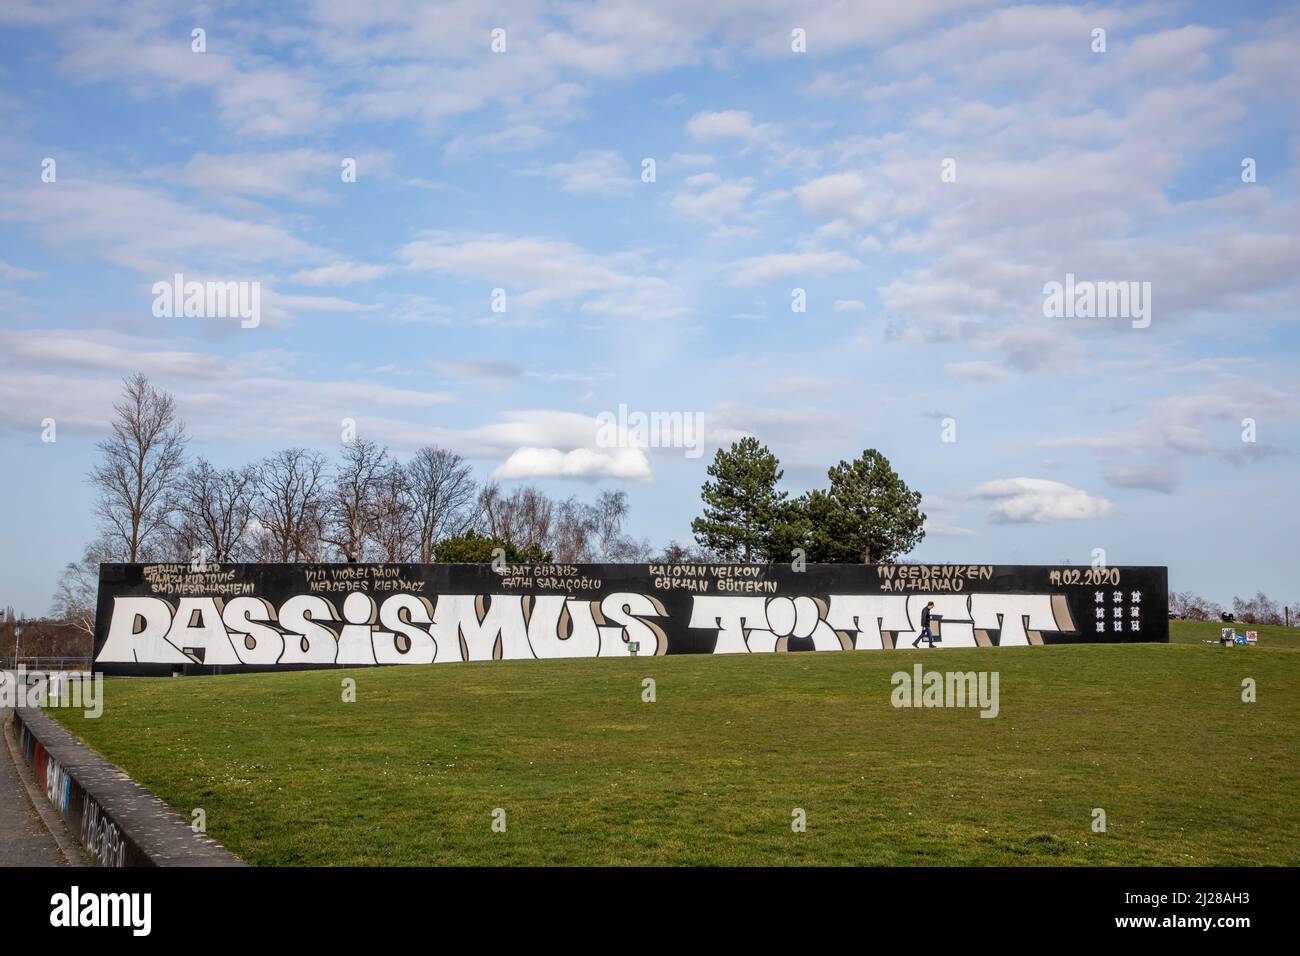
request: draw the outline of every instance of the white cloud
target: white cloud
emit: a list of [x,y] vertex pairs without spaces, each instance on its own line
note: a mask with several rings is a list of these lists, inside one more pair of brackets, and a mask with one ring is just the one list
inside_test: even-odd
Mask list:
[[726,268],[731,274],[731,285],[755,285],[795,277],[808,276],[812,277],[852,271],[860,268],[860,263],[843,252],[835,251],[818,251],[794,253],[777,253],[747,258],[731,264]]
[[80,82],[120,83],[135,96],[173,94],[177,89],[206,90],[213,94],[223,123],[247,136],[280,136],[311,132],[320,127],[331,114],[324,93],[330,82],[309,64],[271,65],[266,58],[249,52],[238,30],[212,35],[213,47],[201,55],[190,50],[189,29],[177,30],[161,17],[131,10],[115,11],[108,16],[88,16],[66,10],[70,21],[58,30],[65,52],[59,64],[60,70]]
[[1104,467],[1103,475],[1113,486],[1170,492],[1182,481],[1184,459],[1213,455],[1240,465],[1257,459],[1241,452],[1259,448],[1258,458],[1272,455],[1278,450],[1258,441],[1254,446],[1240,440],[1244,420],[1292,423],[1300,419],[1300,394],[1294,388],[1269,385],[1249,369],[1231,371],[1241,364],[1230,359],[1196,361],[1178,369],[1161,368],[1171,374],[1192,374],[1212,381],[1180,389],[1176,393],[1147,402],[1145,414],[1130,417],[1121,427],[1097,434],[1064,435],[1040,441],[1038,446],[1049,449],[1076,449],[1092,452]]
[[1090,519],[1103,517],[1114,509],[1111,502],[1060,482],[1044,479],[1018,477],[992,481],[981,484],[970,492],[970,497],[994,501],[989,518],[998,523],[1039,523],[1063,520]]
[[1172,464],[1151,464],[1137,467],[1118,467],[1107,470],[1103,476],[1109,483],[1118,487],[1158,491],[1164,493],[1171,493],[1181,480],[1180,468]]
[[571,161],[556,163],[530,171],[530,175],[546,176],[558,180],[562,189],[568,193],[591,195],[609,195],[628,192],[639,183],[639,178],[632,175],[622,154],[612,150],[590,150],[579,153]]
[[0,189],[0,219],[26,223],[48,244],[59,249],[88,249],[103,260],[161,280],[176,271],[239,272],[226,278],[240,278],[255,266],[286,262],[320,261],[329,255],[293,235],[289,228],[271,221],[243,219],[182,203],[161,192],[128,184],[114,184],[84,180],[59,181],[57,188]]
[[[1094,13],[1077,8],[1028,5],[989,12],[890,47],[875,73],[822,77],[819,90],[842,93],[890,81],[891,74],[926,75],[943,89],[960,84],[946,102],[929,95],[916,109],[901,102],[902,119],[878,134],[850,136],[821,150],[823,168],[794,190],[802,210],[820,222],[817,241],[858,255],[883,238],[885,253],[918,259],[878,291],[901,338],[914,345],[955,341],[995,356],[1006,371],[1076,371],[1096,330],[1041,322],[1041,284],[1068,271],[1151,281],[1159,322],[1208,324],[1242,312],[1275,318],[1294,313],[1300,298],[1300,236],[1276,218],[1284,209],[1293,222],[1300,210],[1290,198],[1235,184],[1228,169],[1225,188],[1175,200],[1185,189],[1171,189],[1193,156],[1223,145],[1252,110],[1266,111],[1270,99],[1300,86],[1294,69],[1284,76],[1281,52],[1300,40],[1294,17],[1259,27],[1277,42],[1240,43],[1218,57],[1226,32],[1194,25],[1143,33],[1155,7],[1106,10],[1112,50],[1103,57],[1087,51]],[[940,181],[940,157],[956,157],[957,182]],[[1010,101],[1000,94],[1010,83],[1032,91]],[[1214,76],[1201,76],[1214,65],[1225,63]]]
[[754,123],[752,114],[744,111],[728,110],[724,111],[698,113],[687,122],[686,128],[689,135],[698,142],[707,143],[737,140],[750,144],[770,130],[766,125]]
[[335,296],[310,296],[280,293],[266,287],[262,293],[265,315],[272,320],[283,320],[290,319],[297,313],[313,313],[317,312],[340,313],[367,313],[376,311],[380,306],[372,304],[361,303]]
[[7,282],[21,281],[34,279],[39,277],[43,274],[12,265],[0,259],[0,277]]
[[[861,422],[859,415],[834,396],[813,396],[806,382],[798,384],[786,393],[793,398],[818,397],[830,399],[823,404],[796,404],[780,406],[733,401],[719,402],[706,417],[707,426],[706,443],[711,446],[722,446],[747,435],[758,436],[775,451],[792,450],[799,460],[816,459],[819,476],[824,478],[826,471],[825,461],[832,449],[841,448],[852,439]],[[763,389],[764,397],[783,394],[779,386]]]
[[296,376],[293,369],[295,356],[275,351],[246,351],[229,360],[192,347],[162,349],[155,339],[105,332],[42,329],[38,331],[0,332],[0,423],[24,428],[46,416],[76,429],[103,430],[120,394],[121,378],[140,370],[155,384],[176,394],[180,411],[196,438],[215,441],[250,440],[324,446],[336,441],[341,417],[364,419],[382,441],[390,433],[381,423],[384,412],[421,412],[453,401],[445,392],[397,387],[363,377],[347,381]]
[[[170,177],[207,190],[244,196],[267,197],[273,196],[299,200],[318,199],[325,195],[324,185],[339,182],[340,158],[310,149],[297,149],[277,152],[212,154],[204,152],[195,153],[178,172]],[[168,170],[159,170],[156,175],[168,174]]]
[[724,180],[713,174],[702,174],[687,178],[686,185],[691,188],[677,192],[670,202],[670,209],[682,219],[716,226],[743,218],[745,210],[745,201],[752,194],[754,187],[752,179]]
[[926,515],[924,527],[927,536],[944,537],[975,537],[977,532],[956,524],[952,513],[956,504],[945,497],[931,494],[924,494],[919,510]]
[[339,286],[368,281],[379,278],[387,274],[390,270],[386,266],[340,261],[316,268],[298,272],[289,277],[289,282],[305,285],[330,285]]
[[449,143],[443,154],[449,160],[467,160],[484,153],[511,152],[529,152],[554,139],[554,133],[542,126],[531,122],[521,122],[488,133],[458,136]]
[[388,309],[383,318],[390,322],[438,325],[447,325],[451,323],[452,309],[425,296],[415,295],[407,295],[400,298],[397,303]]
[[581,448],[566,452],[553,448],[524,447],[516,450],[493,473],[493,477],[499,479],[560,478],[585,478],[590,479],[606,477],[635,480],[648,480],[652,476],[648,458],[640,448],[606,449]]
[[1139,36],[1121,53],[1121,66],[1134,73],[1154,75],[1162,79],[1195,72],[1205,68],[1211,60],[1206,48],[1221,35],[1220,31],[1197,25],[1188,26]]
[[398,253],[409,268],[491,283],[483,291],[499,287],[508,291],[507,308],[536,306],[556,302],[581,302],[584,311],[625,317],[668,318],[686,313],[680,290],[664,279],[644,273],[640,257],[634,254],[593,254],[562,240],[532,236],[519,237],[493,234],[471,235],[435,232],[407,244]]
[[524,370],[514,363],[495,359],[466,359],[438,362],[434,365],[440,372],[454,378],[463,379],[510,380],[519,378],[524,374]]
[[1008,373],[1005,368],[995,363],[982,361],[970,361],[972,362],[949,363],[944,366],[945,372],[949,377],[974,381],[996,381],[1007,377]]
[[865,215],[858,210],[867,196],[867,183],[860,174],[847,172],[823,176],[796,187],[794,191],[801,207],[811,215],[828,221],[846,217],[858,223],[865,221]]

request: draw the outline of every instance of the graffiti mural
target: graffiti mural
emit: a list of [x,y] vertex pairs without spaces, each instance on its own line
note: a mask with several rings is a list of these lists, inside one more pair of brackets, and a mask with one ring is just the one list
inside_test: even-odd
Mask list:
[[491,660],[895,649],[919,637],[921,610],[931,602],[938,648],[1168,640],[1166,568],[1091,568],[980,565],[810,565],[799,572],[786,565],[357,565],[105,565],[101,566],[95,668],[109,674],[157,674]]

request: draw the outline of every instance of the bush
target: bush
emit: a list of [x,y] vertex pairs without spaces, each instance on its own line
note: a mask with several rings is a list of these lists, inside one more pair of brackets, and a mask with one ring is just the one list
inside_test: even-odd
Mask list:
[[511,543],[498,538],[482,535],[471,530],[462,535],[447,538],[437,544],[434,553],[434,561],[440,563],[491,563],[498,549],[504,552],[505,560],[509,563],[522,563],[527,564],[550,563],[552,559],[551,554],[542,550],[540,546],[533,544],[521,550]]

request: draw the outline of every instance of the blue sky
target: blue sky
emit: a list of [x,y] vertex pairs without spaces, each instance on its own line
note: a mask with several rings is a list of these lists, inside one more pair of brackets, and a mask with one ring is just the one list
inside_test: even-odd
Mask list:
[[[480,475],[590,499],[603,487],[628,490],[632,533],[657,545],[688,540],[706,462],[718,445],[754,433],[781,457],[792,493],[824,484],[826,467],[878,447],[925,500],[928,536],[913,556],[929,561],[1087,563],[1100,547],[1111,564],[1169,564],[1171,585],[1224,602],[1259,589],[1294,605],[1298,417],[1300,14],[1287,4],[1005,5],[979,2],[457,3],[116,4],[9,1],[0,12],[0,440],[7,492],[0,501],[0,600],[32,615],[46,611],[61,568],[96,534],[86,477],[123,376],[139,370],[176,395],[197,452],[225,466],[292,444],[337,451],[342,418],[402,456],[429,442],[463,453]],[[151,286],[179,271],[194,279],[260,281],[263,317],[255,329],[220,318],[155,318]],[[701,413],[706,423],[705,459],[667,448],[617,453],[596,446],[597,416],[625,404],[632,410]],[[1042,287],[1070,273],[1087,280],[1151,282],[1152,320],[1045,318]],[[57,422],[57,442],[41,441],[45,418]],[[807,311],[791,312],[794,288],[805,290]],[[495,288],[507,290],[505,313],[490,308]],[[1244,418],[1255,419],[1257,441],[1242,442]],[[505,29],[505,52],[490,49],[493,29]],[[339,175],[346,158],[356,159],[356,183]],[[56,181],[41,181],[44,159],[56,160]],[[790,49],[794,29],[805,31],[806,53]],[[192,51],[193,29],[205,30],[206,52]],[[1256,181],[1242,182],[1243,159],[1255,160]]]

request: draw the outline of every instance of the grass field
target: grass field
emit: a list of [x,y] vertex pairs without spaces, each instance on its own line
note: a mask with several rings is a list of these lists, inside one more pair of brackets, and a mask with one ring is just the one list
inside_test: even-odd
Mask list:
[[[333,864],[1300,864],[1300,632],[1262,627],[1260,647],[1221,648],[1198,643],[1218,635],[1218,625],[1174,622],[1174,644],[663,658],[509,662],[107,682],[105,714],[95,721],[69,711],[52,712],[90,745],[188,816],[193,808],[205,809],[209,833],[249,862],[262,865]],[[930,669],[999,671],[1000,716],[982,720],[975,709],[895,709],[890,675],[919,661]],[[1257,681],[1258,703],[1242,703],[1242,679]],[[341,680],[357,680],[357,702],[341,702]],[[656,702],[641,702],[644,677],[656,680]],[[806,811],[807,832],[791,832],[793,809]],[[1094,807],[1107,813],[1106,833],[1092,832]],[[494,808],[506,810],[506,833],[491,830]]]

